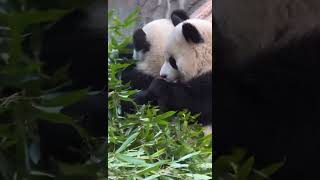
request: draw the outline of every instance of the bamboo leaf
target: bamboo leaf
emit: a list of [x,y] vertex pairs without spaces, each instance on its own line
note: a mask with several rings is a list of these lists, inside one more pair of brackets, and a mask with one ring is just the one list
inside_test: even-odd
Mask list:
[[133,134],[129,137],[128,138],[119,148],[119,149],[116,150],[116,153],[119,153],[123,151],[134,141],[135,141],[136,137],[141,133],[137,132]]

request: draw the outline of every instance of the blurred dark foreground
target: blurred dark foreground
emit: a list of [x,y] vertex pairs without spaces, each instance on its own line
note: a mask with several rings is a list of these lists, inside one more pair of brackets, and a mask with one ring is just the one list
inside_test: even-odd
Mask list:
[[0,1],[0,179],[96,179],[100,177],[105,177],[106,131],[106,95],[104,91],[106,84],[106,53],[107,1],[73,0],[68,1],[58,0],[54,1],[44,0],[40,1],[30,0],[21,1],[15,0]]

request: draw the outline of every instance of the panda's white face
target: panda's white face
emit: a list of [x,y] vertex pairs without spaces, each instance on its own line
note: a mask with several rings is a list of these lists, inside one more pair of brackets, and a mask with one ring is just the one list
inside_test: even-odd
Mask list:
[[133,37],[134,48],[133,55],[133,59],[138,60],[137,69],[146,74],[150,75],[154,77],[159,77],[160,68],[164,62],[164,49],[165,43],[169,35],[174,28],[174,27],[170,20],[166,19],[159,19],[151,22],[147,24],[142,28],[136,30]]
[[189,19],[177,25],[170,35],[167,41],[165,49],[165,61],[161,68],[160,72],[160,76],[169,82],[178,82],[176,81],[186,82],[193,78],[197,77],[203,74],[212,70],[212,24],[208,21],[197,19]]

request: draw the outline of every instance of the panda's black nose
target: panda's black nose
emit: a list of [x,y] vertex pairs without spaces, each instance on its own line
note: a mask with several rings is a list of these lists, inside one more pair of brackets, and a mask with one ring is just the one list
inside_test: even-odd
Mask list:
[[166,79],[167,77],[167,75],[161,75],[161,78]]

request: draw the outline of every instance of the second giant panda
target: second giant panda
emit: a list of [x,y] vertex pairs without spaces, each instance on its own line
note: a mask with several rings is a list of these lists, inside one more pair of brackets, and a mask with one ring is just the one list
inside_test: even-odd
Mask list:
[[[151,22],[136,30],[133,35],[133,59],[137,60],[137,63],[130,66],[125,69],[122,73],[121,80],[125,83],[130,82],[131,89],[136,89],[143,90],[138,93],[133,95],[134,102],[140,105],[150,103],[157,106],[157,102],[153,98],[148,95],[145,90],[147,89],[154,78],[160,78],[159,73],[162,66],[165,60],[164,53],[165,49],[165,45],[169,35],[173,30],[174,26],[169,19],[159,19]],[[123,113],[124,112],[129,113],[133,111],[135,106],[130,102],[125,101],[121,103]],[[171,15],[178,17],[183,20],[190,18],[185,11],[177,9],[173,11]]]
[[125,69],[122,73],[121,79],[125,83],[131,82],[130,86],[134,89],[146,89],[149,85],[153,78],[159,76],[159,71],[164,60],[163,53],[163,47],[168,34],[172,31],[173,27],[172,23],[167,19],[159,19],[151,22],[147,24],[142,28],[136,29],[133,35],[133,47],[134,45],[133,54],[133,59],[138,61],[137,63]]
[[165,61],[160,71],[161,79],[154,79],[147,91],[150,97],[151,96],[158,101],[157,102],[162,109],[169,110],[178,110],[187,109],[194,113],[201,113],[200,118],[200,122],[204,125],[211,125],[212,117],[212,23],[208,21],[199,19],[193,19],[183,20],[177,16],[173,15],[172,17],[172,22],[175,26],[167,41],[165,51]]

